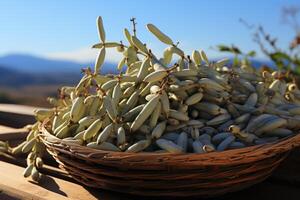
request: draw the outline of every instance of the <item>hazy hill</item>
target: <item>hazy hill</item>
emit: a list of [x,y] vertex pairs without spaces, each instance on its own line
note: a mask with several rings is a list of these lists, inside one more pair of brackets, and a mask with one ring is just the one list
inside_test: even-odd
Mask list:
[[0,66],[0,86],[3,87],[15,88],[24,86],[29,85],[39,85],[60,84],[74,84],[80,79],[81,75],[79,70],[74,70],[74,72],[62,73],[54,72],[50,73],[42,72],[38,73],[34,73],[30,71],[26,72],[20,71],[6,67]]
[[[48,59],[30,55],[20,54],[11,54],[4,56],[0,57],[0,86],[12,88],[30,85],[37,85],[68,84],[72,85],[78,82],[82,75],[80,69],[87,67],[93,67],[93,63],[80,63],[68,61]],[[111,63],[105,63],[102,70],[103,73],[110,73],[115,72],[115,65]]]
[[[65,73],[75,73],[79,72],[81,68],[89,67],[93,67],[94,63],[93,62],[81,63],[69,61],[61,60],[50,59],[24,54],[11,54],[0,57],[0,66],[3,66],[16,70],[20,72],[40,74],[41,73],[50,73],[48,72],[54,73],[52,72],[60,73],[64,72]],[[115,65],[111,63],[105,63],[105,65],[102,72],[106,73],[115,68]]]

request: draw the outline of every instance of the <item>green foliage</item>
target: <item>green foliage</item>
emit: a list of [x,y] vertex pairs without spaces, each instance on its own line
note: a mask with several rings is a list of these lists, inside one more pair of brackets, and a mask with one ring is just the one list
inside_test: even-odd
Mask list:
[[219,45],[216,47],[220,50],[218,51],[225,52],[231,52],[232,54],[232,52],[231,48],[225,45]]
[[247,56],[251,57],[255,57],[256,56],[256,52],[252,50],[253,51],[248,52],[247,55]]
[[233,62],[233,67],[237,67],[241,65],[241,63],[251,64],[250,63],[249,57],[254,57],[256,54],[256,52],[252,50],[253,51],[246,52],[240,51],[242,50],[238,47],[234,45],[229,46],[222,44],[221,45],[217,45],[217,47],[218,51],[223,52],[230,53],[234,55]]
[[[300,25],[296,17],[300,9],[296,9],[292,6],[283,9],[282,15],[287,23],[287,24],[292,25],[295,31],[295,36],[293,40],[288,44],[286,48],[278,47],[277,44],[278,38],[273,37],[268,33],[265,30],[262,26],[257,26],[251,25],[246,21],[240,18],[240,22],[245,25],[245,27],[252,31],[254,28],[253,37],[253,41],[258,44],[262,53],[275,63],[276,68],[284,73],[286,72],[299,80],[300,74],[300,60],[299,56],[300,52]],[[250,51],[246,53],[242,52],[239,48],[233,45],[229,46],[221,44],[216,47],[221,52],[225,52],[229,53],[234,54],[233,67],[238,66],[241,62],[241,60],[249,64],[250,64],[248,57],[256,57],[256,51]]]
[[300,75],[300,61],[297,55],[290,55],[284,52],[278,51],[276,51],[268,54],[270,59],[275,63],[278,68],[279,69],[285,71],[290,71],[294,74],[298,76]]

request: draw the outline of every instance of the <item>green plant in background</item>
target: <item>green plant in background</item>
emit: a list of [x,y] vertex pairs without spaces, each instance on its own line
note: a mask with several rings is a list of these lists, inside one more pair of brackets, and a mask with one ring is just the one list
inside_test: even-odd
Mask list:
[[[286,74],[289,77],[293,79],[299,84],[300,81],[296,81],[299,79],[300,75],[300,26],[297,17],[299,13],[300,9],[299,7],[292,6],[290,7],[284,7],[282,10],[282,19],[285,24],[287,24],[293,28],[295,34],[294,38],[286,48],[279,47],[277,38],[273,37],[268,33],[265,30],[261,25],[257,26],[251,25],[241,18],[240,21],[246,27],[253,32],[253,42],[257,43],[262,53],[268,58],[275,63],[275,65],[279,71]],[[249,58],[253,57],[257,54],[254,50],[246,53],[241,51],[239,47],[232,45],[218,45],[217,48],[220,52],[226,52],[234,54],[233,66],[239,66],[240,63],[243,62],[243,64],[251,64]]]
[[[282,22],[289,25],[293,30],[295,35],[293,40],[285,47],[278,47],[278,40],[276,37],[272,37],[271,34],[267,33],[262,26],[258,26],[255,30],[253,34],[253,41],[259,45],[261,52],[274,62],[277,68],[281,71],[285,73],[299,85],[300,83],[299,79],[300,75],[300,59],[299,55],[300,51],[300,30],[299,23],[297,19],[297,14],[298,16],[300,10],[299,7],[292,6],[288,7],[282,7]],[[245,21],[241,20],[241,22],[245,24],[250,30],[252,27],[248,25]]]
[[263,54],[265,55],[276,64],[276,67],[280,70],[289,72],[290,71],[294,74],[298,76],[300,75],[300,62],[299,53],[299,49],[300,35],[296,36],[294,40],[291,43],[288,49],[286,50],[277,46],[277,38],[272,38],[270,34],[266,33],[263,27],[261,26],[260,25],[254,34],[254,38],[253,39],[259,46]]
[[217,46],[218,51],[223,52],[225,52],[230,53],[234,55],[234,57],[232,65],[234,67],[240,66],[243,64],[250,65],[251,63],[250,58],[254,57],[256,54],[256,52],[252,50],[253,51],[245,52],[241,51],[237,46],[233,45],[230,46],[221,44]]

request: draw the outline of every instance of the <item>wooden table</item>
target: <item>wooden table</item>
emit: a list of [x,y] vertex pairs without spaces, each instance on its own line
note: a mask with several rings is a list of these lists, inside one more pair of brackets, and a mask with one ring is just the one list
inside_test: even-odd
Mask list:
[[35,119],[33,113],[34,109],[36,109],[36,107],[27,106],[10,104],[0,104],[0,119],[1,125],[5,125],[7,126],[20,128],[27,124],[34,123]]
[[[88,188],[79,184],[68,176],[68,174],[57,168],[57,164],[50,159],[46,161],[45,167],[42,172],[44,174],[39,185],[27,179],[23,178],[22,173],[26,164],[24,157],[19,157],[15,159],[9,159],[0,156],[0,200],[59,200],[71,199],[72,200],[115,200],[154,199],[122,194],[113,192]],[[289,200],[300,200],[300,149],[295,149],[290,155],[286,161],[276,170],[272,176],[263,182],[245,190],[225,195],[216,199],[231,200],[239,199],[248,200],[256,199]],[[22,120],[18,122],[18,127],[29,119],[23,119],[27,117],[32,119],[32,106],[27,114],[22,113],[18,114],[13,105],[10,106],[11,111],[2,112],[3,105],[0,104],[0,136],[0,140],[9,140],[12,144],[21,142],[26,136],[26,129],[4,126],[2,124],[10,124],[6,115],[10,112],[14,110],[13,114]],[[5,118],[5,122],[1,121]]]

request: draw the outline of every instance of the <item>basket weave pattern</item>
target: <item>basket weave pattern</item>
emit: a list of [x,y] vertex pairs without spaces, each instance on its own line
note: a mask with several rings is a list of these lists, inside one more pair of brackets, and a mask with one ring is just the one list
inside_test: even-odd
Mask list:
[[300,145],[300,134],[281,140],[277,142],[221,152],[215,152],[204,154],[141,153],[112,152],[93,149],[75,144],[63,141],[50,134],[43,126],[42,129],[41,139],[46,146],[48,151],[56,160],[60,165],[61,168],[65,170],[77,181],[91,187],[100,188],[114,191],[147,196],[195,196],[208,197],[220,195],[229,192],[240,190],[262,181],[272,174],[273,171],[286,157],[292,148]]

